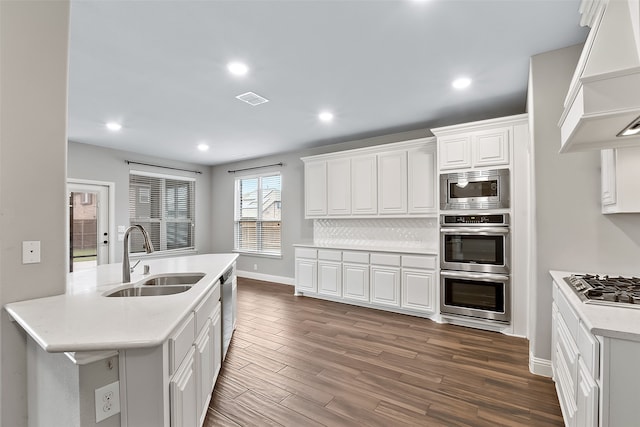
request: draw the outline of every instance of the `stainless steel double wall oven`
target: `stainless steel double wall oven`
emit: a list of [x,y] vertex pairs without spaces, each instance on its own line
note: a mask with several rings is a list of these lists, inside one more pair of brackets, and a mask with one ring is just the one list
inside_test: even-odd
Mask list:
[[[509,208],[509,173],[508,169],[441,175],[441,186],[447,186],[446,190],[441,188],[441,196],[446,197],[441,203],[441,209],[453,211],[440,216],[441,270],[441,298],[440,302],[441,314],[463,316],[504,323],[509,323],[511,319],[511,295],[510,264],[511,252],[510,215],[505,212],[495,212],[491,210]],[[461,184],[466,190],[462,192],[450,188]],[[464,196],[464,201],[456,200],[455,194]]]

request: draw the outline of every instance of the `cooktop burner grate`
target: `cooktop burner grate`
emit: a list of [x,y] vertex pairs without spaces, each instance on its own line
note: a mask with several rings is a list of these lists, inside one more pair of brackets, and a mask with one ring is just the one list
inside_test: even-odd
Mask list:
[[564,279],[576,292],[581,299],[586,303],[610,305],[616,305],[635,308],[640,308],[640,278],[634,277],[622,277],[602,276],[585,274],[583,275],[573,275]]

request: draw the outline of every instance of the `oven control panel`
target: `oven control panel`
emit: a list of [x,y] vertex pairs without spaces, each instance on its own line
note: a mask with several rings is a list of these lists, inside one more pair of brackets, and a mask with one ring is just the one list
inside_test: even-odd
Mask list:
[[480,225],[489,225],[493,226],[502,225],[509,225],[509,214],[488,214],[486,215],[441,215],[441,224],[444,226],[450,226],[471,225],[475,226]]

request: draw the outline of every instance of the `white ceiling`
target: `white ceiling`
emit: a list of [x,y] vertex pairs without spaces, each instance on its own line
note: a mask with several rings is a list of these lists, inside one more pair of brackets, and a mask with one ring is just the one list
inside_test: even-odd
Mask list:
[[[529,58],[533,55],[585,41],[587,30],[579,26],[579,0],[426,0],[370,0],[150,1],[72,1],[71,14],[69,98],[69,140],[148,154],[171,159],[211,165],[376,135],[521,113],[525,111]],[[271,100],[255,108],[234,98],[249,90]],[[243,60],[251,69],[245,77],[230,76],[225,65],[232,60]],[[472,86],[462,92],[451,88],[451,81],[462,74],[473,78]],[[321,123],[316,116],[323,108],[333,111],[336,119],[330,124]],[[103,126],[110,120],[122,121],[123,129],[115,134]],[[195,146],[205,141],[211,149],[203,154]]]

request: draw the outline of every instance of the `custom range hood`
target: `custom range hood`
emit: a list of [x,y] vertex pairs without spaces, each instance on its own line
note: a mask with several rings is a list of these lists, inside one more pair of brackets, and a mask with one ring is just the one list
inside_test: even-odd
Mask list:
[[573,77],[569,91],[564,104],[564,110],[559,123],[561,130],[561,153],[587,150],[634,146],[640,146],[640,61],[640,0],[583,0],[580,9],[582,14],[581,25],[589,25],[591,29]]

